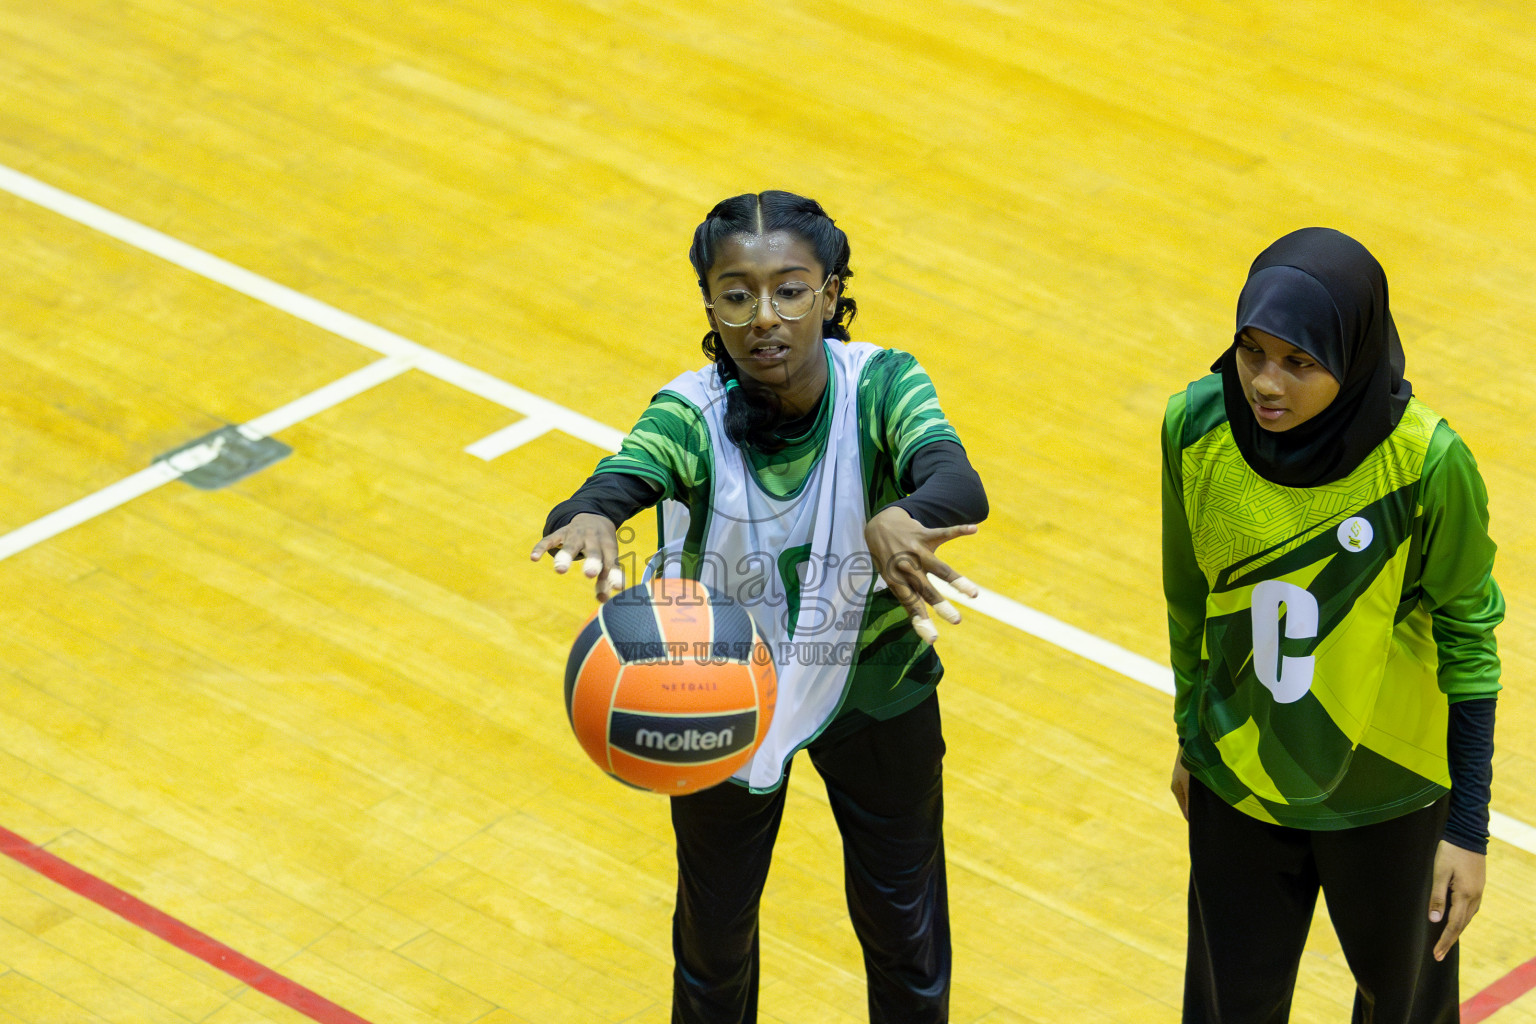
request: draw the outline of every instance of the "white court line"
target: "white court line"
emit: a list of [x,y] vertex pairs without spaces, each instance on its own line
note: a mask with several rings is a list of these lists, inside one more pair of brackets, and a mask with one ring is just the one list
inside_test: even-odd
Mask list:
[[410,358],[395,356],[376,361],[289,403],[249,421],[243,427],[266,436],[270,436],[362,393],[399,375],[412,368]]
[[468,453],[484,460],[489,461],[539,437],[554,428],[554,424],[548,421],[530,417],[508,426],[467,446],[464,450]]
[[409,359],[420,370],[471,393],[531,417],[551,422],[557,428],[608,451],[617,450],[624,433],[336,308],[10,168],[0,164],[0,189],[100,232],[327,331],[387,356]]
[[972,608],[1030,635],[1042,639],[1095,663],[1171,695],[1175,693],[1173,673],[1171,669],[1067,623],[985,588],[978,587],[978,598],[969,598],[955,590],[944,581],[930,575],[930,579],[945,597],[956,603]]
[[1490,832],[1493,837],[1531,853],[1536,854],[1536,828],[1500,812],[1496,810],[1490,810]]
[[[0,189],[103,233],[376,352],[405,360],[430,375],[556,428],[609,452],[618,450],[624,433],[333,307],[0,164]],[[1164,692],[1172,692],[1172,670],[994,592],[984,591],[979,598],[959,600],[1028,634]],[[1491,826],[1493,836],[1536,856],[1536,828],[1494,811]],[[0,559],[7,539],[31,528],[25,526],[0,539]],[[113,487],[122,487],[151,471],[145,470]],[[93,502],[103,491],[69,507]],[[75,524],[67,523],[46,536]]]
[[0,537],[0,561],[119,506],[181,476],[180,472],[165,462],[157,462],[147,468],[12,531]]
[[[181,477],[184,473],[166,460],[157,460],[151,466],[0,537],[0,562],[18,553]],[[381,359],[241,426],[246,435],[269,436],[276,431],[333,406],[409,369],[409,361],[402,359]],[[184,468],[189,471],[202,464],[192,460]]]

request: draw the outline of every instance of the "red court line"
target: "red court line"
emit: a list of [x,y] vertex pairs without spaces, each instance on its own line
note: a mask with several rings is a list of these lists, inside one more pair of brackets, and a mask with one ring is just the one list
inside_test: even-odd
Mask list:
[[66,862],[20,836],[0,826],[0,851],[14,860],[232,976],[238,980],[322,1024],[370,1024],[366,1020],[195,929],[98,878]]
[[[20,836],[0,826],[0,851],[18,862],[232,976],[321,1024],[370,1024],[366,1020],[106,882],[70,864]],[[1536,987],[1536,958],[1531,959],[1461,1004],[1461,1024],[1477,1024]]]
[[1477,1024],[1536,987],[1536,957],[1510,972],[1461,1005],[1460,1024]]

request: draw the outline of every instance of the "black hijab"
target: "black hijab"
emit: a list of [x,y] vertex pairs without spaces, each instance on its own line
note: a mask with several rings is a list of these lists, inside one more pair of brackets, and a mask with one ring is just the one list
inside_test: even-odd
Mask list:
[[[1387,283],[1381,266],[1360,243],[1335,229],[1304,228],[1280,238],[1256,257],[1238,302],[1234,343],[1211,368],[1223,376],[1225,405],[1236,445],[1251,468],[1270,482],[1292,487],[1320,486],[1346,477],[1396,428],[1413,390],[1404,376],[1404,354],[1388,305]],[[1251,326],[1304,350],[1341,383],[1339,393],[1327,408],[1313,418],[1285,432],[1267,432],[1259,424],[1242,390],[1236,367],[1236,336]]]

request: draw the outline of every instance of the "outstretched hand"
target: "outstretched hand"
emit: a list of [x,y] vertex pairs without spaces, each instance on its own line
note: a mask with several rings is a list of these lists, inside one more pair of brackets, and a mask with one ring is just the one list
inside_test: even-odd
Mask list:
[[1486,856],[1441,840],[1437,848],[1433,869],[1433,879],[1428,914],[1430,922],[1446,921],[1434,950],[1434,957],[1438,961],[1444,958],[1479,908],[1486,880]]
[[936,556],[936,549],[948,540],[977,533],[978,527],[973,524],[941,528],[925,528],[897,505],[881,511],[865,524],[865,539],[878,570],[894,597],[904,606],[917,633],[926,643],[933,644],[939,635],[928,613],[929,606],[949,623],[960,623],[958,610],[935,588],[929,574],[946,582],[967,597],[978,597],[979,589]]
[[576,557],[584,556],[583,575],[596,581],[596,599],[600,602],[606,601],[610,593],[624,588],[624,575],[618,563],[617,527],[604,515],[583,513],[577,515],[564,527],[542,538],[531,552],[531,561],[538,561],[547,551],[555,550],[553,560],[555,572],[567,574]]

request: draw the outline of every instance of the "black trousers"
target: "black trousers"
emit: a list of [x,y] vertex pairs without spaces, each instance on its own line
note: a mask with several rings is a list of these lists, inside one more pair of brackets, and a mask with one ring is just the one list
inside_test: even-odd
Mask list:
[[1336,831],[1312,831],[1267,824],[1236,810],[1199,782],[1191,779],[1189,805],[1190,854],[1189,931],[1183,1020],[1188,1024],[1283,1024],[1289,1017],[1294,986],[1319,887],[1357,985],[1352,1018],[1353,1024],[1454,1024],[1458,1019],[1458,945],[1437,963],[1431,953],[1443,925],[1427,921],[1434,858],[1447,812],[1448,796],[1426,808],[1381,823]]
[[[941,765],[944,749],[936,695],[893,719],[874,722],[843,739],[813,743],[807,750],[824,783],[843,842],[846,897],[853,926],[864,953],[871,1024],[941,1024],[948,1019],[951,955],[942,826]],[[758,908],[784,806],[787,783],[772,793],[756,795],[731,782],[671,801],[679,870],[674,925],[674,1024],[747,1024],[756,1020],[759,973]]]

